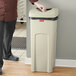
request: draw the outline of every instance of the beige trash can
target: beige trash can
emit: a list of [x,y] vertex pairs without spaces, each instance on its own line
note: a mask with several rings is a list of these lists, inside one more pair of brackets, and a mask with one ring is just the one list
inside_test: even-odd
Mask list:
[[30,27],[31,33],[30,31],[31,37],[31,58],[32,62],[31,66],[32,68],[32,72],[53,72],[53,69],[55,65],[55,61],[56,47],[56,42],[57,28],[58,11],[58,10],[57,8],[53,8],[47,9],[47,10],[46,12],[42,12],[38,9],[37,8],[33,8],[32,11],[31,9],[29,14],[30,20]]

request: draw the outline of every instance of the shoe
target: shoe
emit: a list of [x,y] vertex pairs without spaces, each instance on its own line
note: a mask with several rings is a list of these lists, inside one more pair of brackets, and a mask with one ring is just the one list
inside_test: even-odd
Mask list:
[[19,61],[19,57],[17,57],[13,55],[12,55],[7,58],[3,58],[6,60],[17,61]]
[[0,68],[0,75],[2,75],[2,68]]

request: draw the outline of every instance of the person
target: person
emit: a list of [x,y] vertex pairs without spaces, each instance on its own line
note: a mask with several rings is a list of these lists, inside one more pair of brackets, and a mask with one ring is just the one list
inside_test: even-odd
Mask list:
[[[11,51],[11,44],[13,35],[15,28],[17,17],[17,0],[0,0],[0,76],[2,73],[3,59],[7,60],[18,61],[19,59],[19,58],[13,55]],[[46,10],[45,6],[41,5],[38,0],[30,0],[31,3],[36,5],[41,11],[42,7],[44,10],[45,12]]]
[[46,7],[45,6],[40,4],[38,0],[30,0],[32,4],[35,4],[42,12],[42,8],[45,12],[46,11]]

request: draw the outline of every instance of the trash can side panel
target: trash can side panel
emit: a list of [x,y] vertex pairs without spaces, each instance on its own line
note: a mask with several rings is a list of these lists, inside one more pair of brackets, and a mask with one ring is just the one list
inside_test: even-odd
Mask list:
[[31,52],[31,68],[32,72],[35,72],[36,71],[36,67],[35,64],[36,66],[35,60],[35,56],[34,43],[34,37],[31,33],[31,39],[30,37],[31,41],[30,39],[31,43],[30,41],[31,45],[30,44]]
[[[49,54],[48,54],[49,56],[48,57],[49,60],[48,60],[48,72],[53,72],[53,69],[55,67],[55,59],[56,59],[55,56],[56,55],[56,34],[57,34],[57,20],[56,21],[51,21],[51,22],[47,23],[47,26],[48,24],[51,24],[49,25],[49,28],[48,28],[49,30],[48,30],[48,33],[49,33]],[[50,28],[50,29],[49,28]]]
[[48,35],[43,33],[44,34],[36,34],[35,37],[35,42],[36,46],[35,44],[36,50],[35,48],[36,54],[36,70],[40,72],[40,71],[45,72],[47,71],[47,54],[48,48],[47,44],[48,46],[47,40],[48,42]]
[[31,52],[31,68],[32,72],[36,72],[36,60],[35,62],[36,58],[35,47],[35,45],[34,47],[35,43],[35,39],[34,35],[35,37],[35,32],[33,30],[34,28],[32,26],[32,21],[30,19],[30,26],[31,24],[30,29],[30,42],[31,46],[30,44]]

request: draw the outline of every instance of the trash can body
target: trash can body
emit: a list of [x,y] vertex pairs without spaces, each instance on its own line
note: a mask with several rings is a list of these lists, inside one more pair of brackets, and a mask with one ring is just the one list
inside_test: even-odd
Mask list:
[[[32,62],[31,66],[32,68],[32,72],[53,72],[53,69],[55,65],[55,61],[56,47],[56,43],[57,29],[57,23],[58,13],[58,9],[56,8],[52,8],[54,9],[51,9],[45,12],[42,12],[36,9],[32,9],[29,14],[30,20],[30,28],[31,40],[30,38],[31,42],[31,54]],[[48,16],[52,13],[53,15],[54,16]],[[53,13],[51,12],[55,12]]]

